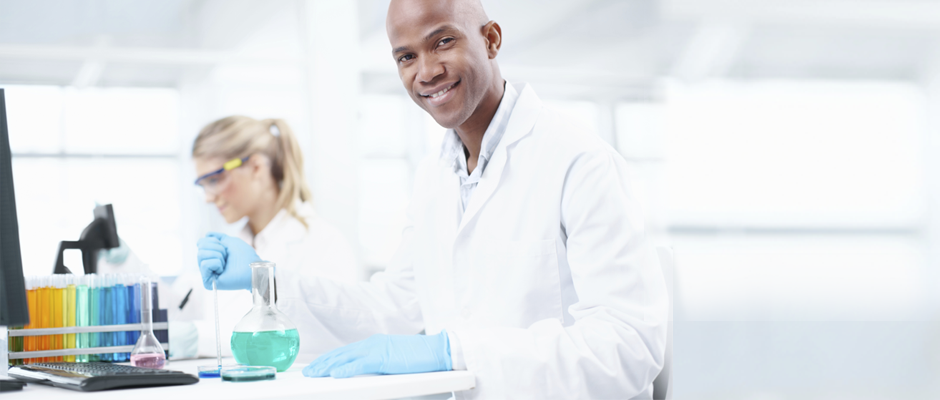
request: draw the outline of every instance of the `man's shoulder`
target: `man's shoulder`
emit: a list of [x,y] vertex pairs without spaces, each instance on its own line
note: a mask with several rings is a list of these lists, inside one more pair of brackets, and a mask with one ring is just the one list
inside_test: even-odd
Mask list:
[[556,156],[563,155],[573,156],[587,152],[604,153],[610,150],[610,146],[594,132],[589,125],[572,117],[568,114],[560,111],[542,101],[535,88],[528,84],[520,83],[514,85],[520,94],[513,112],[528,115],[535,115],[534,122],[531,126],[531,131],[523,137],[525,143],[521,146],[531,145],[541,152],[551,152]]
[[530,136],[533,143],[543,151],[551,151],[556,157],[573,160],[587,155],[602,156],[608,156],[616,152],[611,146],[593,131],[589,125],[549,106],[543,106]]

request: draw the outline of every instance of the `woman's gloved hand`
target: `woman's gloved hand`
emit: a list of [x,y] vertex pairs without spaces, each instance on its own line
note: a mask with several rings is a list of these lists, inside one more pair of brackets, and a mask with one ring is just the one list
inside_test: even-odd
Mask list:
[[363,374],[398,374],[443,371],[452,370],[450,347],[446,332],[442,332],[436,335],[396,335],[376,334],[365,340],[341,347],[319,357],[303,369],[303,375],[309,377],[320,377],[331,376],[335,378],[346,378]]
[[108,264],[121,265],[127,260],[130,253],[129,245],[121,238],[119,238],[119,246],[111,249],[100,249],[98,259],[104,259]]
[[197,242],[198,249],[197,258],[205,289],[212,290],[212,279],[217,279],[217,287],[221,290],[235,290],[240,289],[251,290],[251,274],[250,263],[260,261],[260,258],[252,247],[240,239],[220,233],[211,232]]

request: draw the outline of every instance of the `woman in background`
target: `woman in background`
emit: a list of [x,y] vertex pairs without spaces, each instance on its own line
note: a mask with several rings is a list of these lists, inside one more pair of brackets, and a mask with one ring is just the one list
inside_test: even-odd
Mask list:
[[[277,260],[277,268],[284,268],[303,274],[350,282],[357,281],[357,268],[354,254],[350,245],[338,230],[317,215],[311,202],[312,196],[303,174],[303,158],[298,142],[286,123],[279,119],[256,120],[245,116],[230,116],[205,126],[194,141],[192,154],[198,178],[195,183],[204,190],[206,202],[214,204],[229,225],[245,218],[245,224],[230,235],[241,239],[252,246],[262,259]],[[190,299],[171,321],[192,321],[191,325],[183,323],[171,327],[171,349],[173,358],[187,358],[197,356],[215,356],[216,352],[211,283],[206,284],[197,275],[176,281],[175,290],[178,296],[193,288]],[[231,355],[229,343],[233,327],[252,306],[251,293],[219,291],[220,321],[223,355]],[[301,336],[301,355],[322,353],[344,343],[318,327],[297,325]]]

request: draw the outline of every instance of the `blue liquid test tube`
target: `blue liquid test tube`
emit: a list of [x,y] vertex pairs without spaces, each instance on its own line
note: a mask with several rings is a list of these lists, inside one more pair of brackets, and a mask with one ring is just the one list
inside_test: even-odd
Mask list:
[[[128,304],[127,323],[132,324],[137,324],[141,323],[140,316],[140,290],[139,277],[131,274],[126,282],[126,287],[128,294],[127,300]],[[134,345],[138,340],[140,332],[139,330],[126,332],[129,344]]]
[[[101,317],[101,325],[113,325],[113,316],[111,312],[112,296],[111,280],[109,275],[101,276],[102,283],[99,294],[100,298],[99,309],[99,314]],[[113,346],[113,336],[112,332],[103,332],[99,334],[99,345],[102,347],[108,347]],[[112,353],[101,353],[99,356],[101,361],[109,362],[113,361]]]
[[[111,311],[113,316],[112,320],[114,325],[121,325],[126,324],[126,310],[127,306],[126,289],[123,283],[123,275],[115,276],[115,284],[112,288],[112,304]],[[118,332],[113,332],[113,342],[115,346],[126,345],[126,333],[122,331]],[[113,353],[112,356],[114,362],[125,362],[129,361],[129,353]]]

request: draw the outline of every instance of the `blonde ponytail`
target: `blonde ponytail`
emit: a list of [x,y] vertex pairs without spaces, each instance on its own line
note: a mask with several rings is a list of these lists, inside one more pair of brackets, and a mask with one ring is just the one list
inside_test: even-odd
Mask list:
[[278,208],[284,208],[307,228],[307,224],[303,217],[299,215],[296,205],[298,199],[301,203],[312,200],[312,194],[304,178],[303,165],[303,158],[299,143],[289,126],[281,119],[269,119],[261,122],[269,127],[269,131],[276,135],[276,155],[274,164],[278,167],[274,176],[279,183],[280,190],[277,202]]
[[271,162],[271,174],[278,186],[279,191],[276,203],[278,209],[284,209],[295,218],[308,228],[308,222],[298,213],[297,204],[312,200],[312,194],[304,177],[302,152],[295,136],[285,121],[281,119],[268,119],[260,121],[244,116],[231,116],[216,121],[205,126],[194,141],[192,154],[193,158],[208,157],[216,157],[226,159],[241,158],[257,154],[264,154]]

